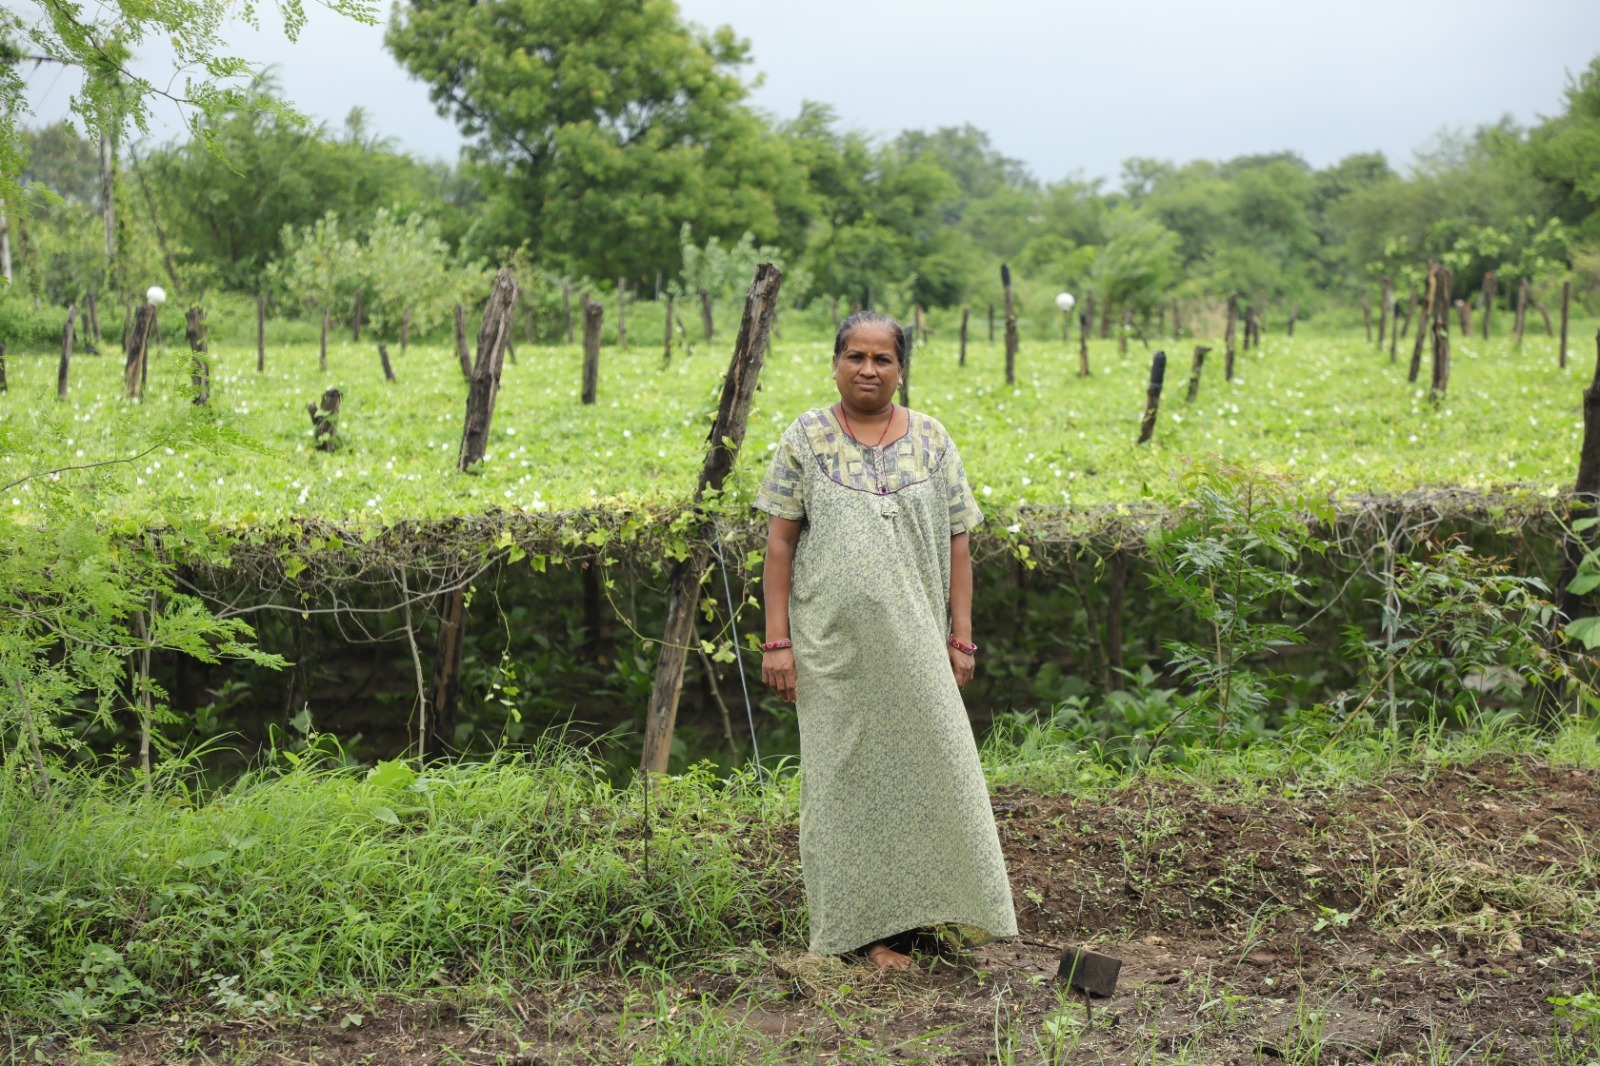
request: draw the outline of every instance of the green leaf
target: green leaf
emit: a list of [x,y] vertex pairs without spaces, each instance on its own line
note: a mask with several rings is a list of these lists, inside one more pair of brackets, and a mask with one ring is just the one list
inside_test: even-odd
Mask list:
[[1586,650],[1593,650],[1600,646],[1600,616],[1590,616],[1573,620],[1565,627],[1564,632],[1568,638],[1582,643]]
[[1600,571],[1592,570],[1579,571],[1567,587],[1567,590],[1575,595],[1583,595],[1600,586]]
[[291,580],[307,569],[307,565],[304,560],[297,556],[290,556],[285,563],[285,568],[286,576]]
[[372,808],[371,811],[375,819],[382,823],[392,825],[400,825],[399,819],[395,812],[390,808],[386,806],[379,805]]
[[396,760],[380,760],[367,774],[367,781],[380,789],[403,788],[407,787],[416,779],[417,773],[404,762]]
[[219,850],[210,850],[181,858],[177,860],[177,865],[189,869],[211,866],[227,858],[228,852]]

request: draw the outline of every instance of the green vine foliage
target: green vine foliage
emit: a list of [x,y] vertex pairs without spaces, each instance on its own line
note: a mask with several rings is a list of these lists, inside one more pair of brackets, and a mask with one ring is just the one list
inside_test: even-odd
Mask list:
[[175,447],[216,450],[231,446],[237,439],[202,410],[169,424],[147,448],[128,457],[88,463],[63,462],[57,450],[65,435],[57,414],[47,409],[26,426],[13,419],[0,428],[8,481],[0,490],[8,497],[26,482],[35,486],[29,509],[0,528],[0,789],[30,778],[33,788],[48,788],[51,763],[80,747],[79,733],[86,725],[110,725],[115,715],[130,714],[142,722],[157,754],[163,746],[159,727],[175,723],[163,690],[148,677],[150,656],[174,651],[208,663],[233,657],[274,669],[284,661],[254,647],[252,629],[239,619],[218,619],[200,600],[179,590],[175,560],[205,556],[212,542],[205,523],[185,519],[185,501],[174,495],[164,508],[171,521],[159,534],[108,518],[135,477],[133,464]]
[[1304,601],[1302,580],[1294,566],[1305,552],[1323,553],[1328,545],[1312,534],[1311,518],[1332,519],[1328,503],[1301,495],[1290,478],[1208,456],[1188,462],[1178,478],[1188,496],[1180,521],[1151,535],[1152,581],[1158,589],[1188,606],[1212,634],[1208,643],[1168,641],[1169,670],[1192,685],[1194,694],[1180,715],[1214,714],[1214,740],[1219,746],[1263,713],[1280,687],[1281,679],[1261,662],[1269,652],[1304,640],[1294,626],[1269,620],[1287,599]]

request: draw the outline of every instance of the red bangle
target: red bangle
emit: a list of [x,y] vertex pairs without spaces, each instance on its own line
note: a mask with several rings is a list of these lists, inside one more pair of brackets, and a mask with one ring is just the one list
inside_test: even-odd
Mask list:
[[765,642],[761,645],[763,652],[772,651],[792,648],[792,641],[786,638]]
[[978,651],[978,646],[974,643],[963,642],[953,636],[948,639],[948,645],[953,648],[968,655],[973,655]]

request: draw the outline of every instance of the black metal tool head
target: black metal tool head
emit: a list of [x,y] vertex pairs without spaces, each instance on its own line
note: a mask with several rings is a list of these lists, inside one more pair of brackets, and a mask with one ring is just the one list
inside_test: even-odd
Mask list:
[[1062,953],[1057,979],[1067,982],[1070,988],[1101,997],[1111,997],[1114,993],[1122,964],[1121,960],[1079,948],[1068,948]]

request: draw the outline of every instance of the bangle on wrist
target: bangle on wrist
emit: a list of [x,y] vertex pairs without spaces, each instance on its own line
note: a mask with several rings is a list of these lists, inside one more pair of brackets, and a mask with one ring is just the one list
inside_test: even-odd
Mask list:
[[761,647],[764,652],[793,648],[792,641],[786,637],[780,639],[764,642]]
[[978,649],[978,644],[962,641],[952,636],[947,641],[949,646],[967,655],[974,655]]

